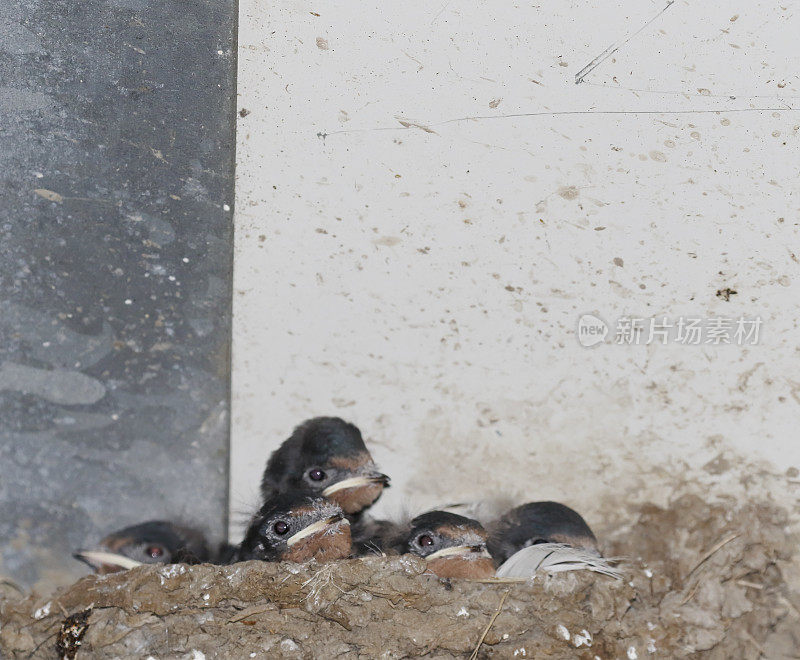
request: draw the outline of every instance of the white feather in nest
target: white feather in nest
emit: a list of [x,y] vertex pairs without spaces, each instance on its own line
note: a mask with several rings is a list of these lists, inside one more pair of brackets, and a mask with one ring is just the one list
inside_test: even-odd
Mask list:
[[513,555],[497,569],[496,576],[502,578],[532,578],[537,572],[550,573],[585,570],[602,574],[615,579],[622,579],[622,572],[613,566],[618,560],[603,557],[593,553],[567,545],[556,543],[540,543],[523,548]]

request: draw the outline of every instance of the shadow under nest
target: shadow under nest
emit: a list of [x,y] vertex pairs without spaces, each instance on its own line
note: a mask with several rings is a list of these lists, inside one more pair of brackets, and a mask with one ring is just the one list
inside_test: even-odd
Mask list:
[[796,657],[800,646],[800,596],[787,584],[797,543],[787,532],[788,514],[772,505],[724,506],[686,495],[666,509],[647,504],[631,512],[630,524],[606,533],[605,553],[625,557],[623,581],[588,573],[541,575],[526,583],[495,581],[443,581],[427,573],[424,561],[414,556],[373,557],[316,565],[276,564],[248,562],[227,566],[148,566],[102,577],[89,576],[49,596],[0,599],[0,658],[98,657],[209,658],[283,657],[304,658],[364,657],[633,658],[661,657],[756,658]]

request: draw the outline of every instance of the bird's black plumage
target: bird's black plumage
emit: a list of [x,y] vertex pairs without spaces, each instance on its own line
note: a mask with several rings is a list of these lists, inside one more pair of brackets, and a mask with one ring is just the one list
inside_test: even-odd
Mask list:
[[281,493],[295,492],[316,496],[325,496],[339,504],[353,526],[352,530],[354,539],[360,539],[367,533],[362,530],[361,517],[389,485],[389,478],[378,470],[365,444],[360,431],[356,426],[337,417],[317,417],[306,421],[295,428],[291,436],[270,456],[261,481],[261,493],[264,502]]
[[488,533],[478,521],[452,513],[438,510],[425,513],[414,518],[406,525],[400,525],[389,531],[384,544],[389,553],[410,553],[424,558],[428,563],[429,570],[443,578],[468,578],[479,579],[494,576],[495,564],[487,549],[487,541]]
[[500,518],[489,525],[489,549],[493,557],[501,563],[522,548],[538,543],[562,543],[597,553],[597,539],[583,517],[571,508],[557,502],[545,501],[527,503],[510,510]]
[[[424,557],[448,545],[462,544],[477,545],[486,543],[487,532],[479,522],[473,519],[449,512],[436,510],[424,513],[414,518],[405,529],[400,528],[394,532],[391,548],[397,552],[417,554]],[[420,543],[420,537],[430,537],[433,543]]]
[[[210,562],[213,558],[208,543],[203,533],[193,528],[162,520],[151,520],[121,529],[110,534],[102,540],[98,549],[103,552],[119,555],[143,564],[197,563]],[[99,572],[112,572],[122,568],[111,563],[99,563],[87,557],[93,551],[78,551],[74,556],[90,565]]]
[[[337,417],[318,417],[307,420],[295,428],[291,436],[270,456],[261,481],[261,495],[266,500],[278,493],[293,491],[307,492],[313,494],[321,492],[338,474],[336,464],[349,459],[354,460],[369,454],[358,427]],[[319,469],[326,472],[324,479],[314,480],[310,478],[309,473],[313,469]]]
[[[279,561],[284,560],[300,562],[314,558],[322,561],[343,558],[351,554],[351,541],[349,525],[340,507],[331,501],[320,497],[313,497],[297,492],[276,494],[267,500],[253,518],[235,555],[235,561],[259,560],[268,561]],[[319,527],[314,539],[302,536],[303,544],[294,541],[313,526]]]

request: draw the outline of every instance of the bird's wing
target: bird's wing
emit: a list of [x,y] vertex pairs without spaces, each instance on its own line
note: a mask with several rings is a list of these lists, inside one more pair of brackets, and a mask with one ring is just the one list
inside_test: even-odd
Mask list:
[[585,570],[599,573],[617,579],[622,579],[622,573],[611,564],[614,560],[604,558],[592,553],[566,545],[554,543],[543,543],[529,546],[521,549],[513,555],[496,570],[496,577],[507,577],[532,578],[536,572],[553,573],[569,571]]

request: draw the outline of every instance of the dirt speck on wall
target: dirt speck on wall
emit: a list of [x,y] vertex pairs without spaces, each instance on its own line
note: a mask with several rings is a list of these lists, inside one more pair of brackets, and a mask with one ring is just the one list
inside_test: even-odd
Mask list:
[[697,657],[726,659],[793,656],[800,647],[800,594],[789,586],[797,575],[796,541],[787,534],[788,513],[770,504],[708,504],[695,495],[683,495],[665,508],[650,504],[629,509],[629,524],[607,531],[605,553],[625,557],[623,581],[582,573],[542,576],[529,583],[442,581],[426,573],[425,561],[411,556],[349,560],[320,566],[250,562],[223,567],[179,565],[141,568],[101,578],[90,576],[53,595],[0,600],[0,655],[5,658],[55,657],[55,644],[69,632],[81,644],[72,648],[77,658],[121,657],[240,658],[404,657],[593,658]]

